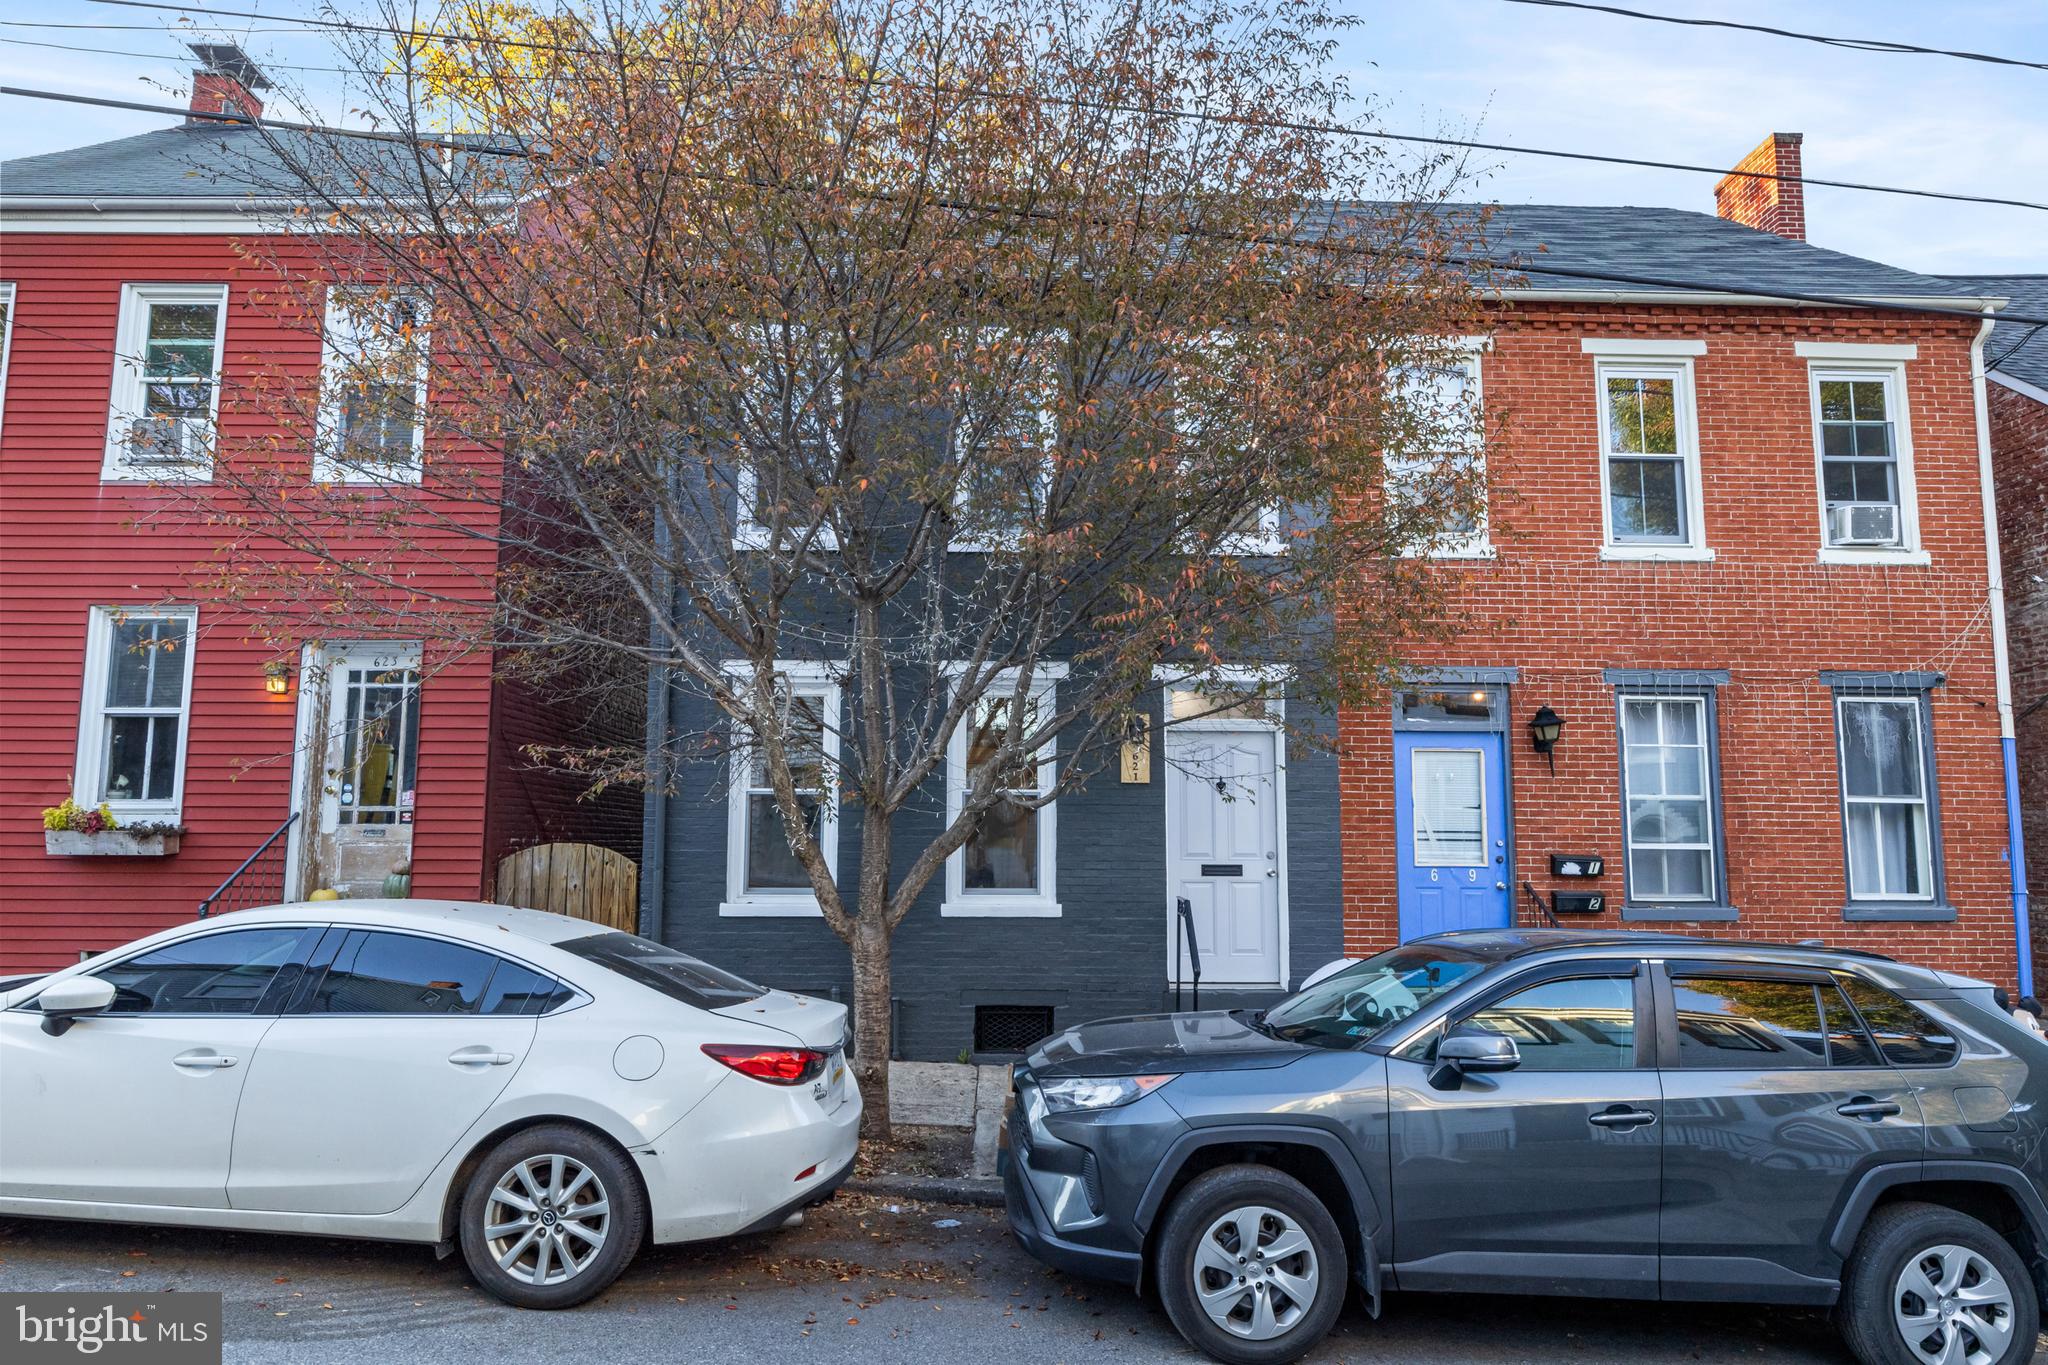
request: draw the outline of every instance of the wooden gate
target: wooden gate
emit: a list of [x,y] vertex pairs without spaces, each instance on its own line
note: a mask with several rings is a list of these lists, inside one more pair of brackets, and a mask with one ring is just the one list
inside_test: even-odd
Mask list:
[[607,848],[582,843],[553,843],[526,848],[507,856],[498,863],[494,899],[499,903],[559,913],[599,923],[629,933],[637,932],[638,870],[635,861]]

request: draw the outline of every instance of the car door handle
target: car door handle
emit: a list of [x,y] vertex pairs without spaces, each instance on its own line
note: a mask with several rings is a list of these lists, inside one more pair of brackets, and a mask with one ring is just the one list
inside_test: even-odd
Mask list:
[[238,1064],[238,1058],[231,1055],[220,1054],[208,1049],[194,1049],[179,1054],[172,1058],[173,1064],[181,1068],[194,1070],[221,1069],[231,1068]]
[[1616,1107],[1590,1115],[1588,1121],[1593,1125],[1605,1128],[1626,1129],[1652,1124],[1656,1121],[1656,1114],[1646,1110]]
[[458,1066],[479,1068],[486,1065],[496,1066],[509,1064],[515,1059],[512,1053],[491,1050],[479,1045],[460,1049],[450,1054],[447,1059],[450,1063]]
[[1850,1101],[1838,1106],[1836,1112],[1844,1116],[1871,1120],[1900,1115],[1903,1108],[1896,1102],[1875,1100],[1867,1096],[1857,1096]]

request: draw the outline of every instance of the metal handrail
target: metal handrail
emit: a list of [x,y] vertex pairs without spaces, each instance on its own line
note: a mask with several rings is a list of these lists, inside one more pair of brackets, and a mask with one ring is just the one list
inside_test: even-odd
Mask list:
[[1201,969],[1198,940],[1194,925],[1191,902],[1188,897],[1179,897],[1176,901],[1177,920],[1175,964],[1175,1010],[1179,1011],[1181,1004],[1182,976],[1182,948],[1185,943],[1188,964],[1192,967],[1192,1009],[1200,1011],[1200,991]]
[[1536,904],[1546,918],[1550,927],[1561,928],[1562,924],[1555,914],[1551,903],[1547,901],[1528,879],[1523,879],[1520,886]]
[[[214,892],[199,903],[196,919],[208,917],[219,903],[244,875],[292,826],[300,817],[301,812],[293,811],[284,822],[263,841],[254,852],[228,876]],[[279,895],[282,895],[282,868],[276,879]]]

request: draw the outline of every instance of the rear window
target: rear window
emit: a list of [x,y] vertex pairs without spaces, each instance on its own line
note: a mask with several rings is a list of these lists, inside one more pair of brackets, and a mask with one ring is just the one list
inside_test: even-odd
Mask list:
[[706,1010],[752,1001],[767,993],[765,988],[663,944],[620,932],[609,932],[559,943],[558,947],[580,958],[606,968],[683,1003]]
[[1942,1067],[1955,1062],[1959,1052],[1958,1042],[1949,1030],[1902,999],[1874,985],[1850,976],[1838,978],[1886,1060],[1893,1065],[1905,1067]]

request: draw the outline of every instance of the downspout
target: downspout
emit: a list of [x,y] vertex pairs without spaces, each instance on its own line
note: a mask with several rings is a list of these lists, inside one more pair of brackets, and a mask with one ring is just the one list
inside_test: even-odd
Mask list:
[[2015,721],[2011,688],[2009,650],[1996,504],[1984,349],[1993,326],[1994,305],[1985,307],[1985,316],[1971,349],[1971,373],[1976,416],[1980,485],[1986,541],[1989,614],[1994,652],[1996,705],[1999,721],[2008,826],[2007,858],[2010,872],[2019,993],[2024,996],[2034,994],[2029,899],[2019,787]]
[[[665,898],[670,772],[667,749],[670,696],[670,672],[663,645],[666,635],[659,623],[650,620],[647,633],[656,658],[649,668],[645,738],[648,777],[644,799],[639,934],[661,942],[665,925]],[[652,592],[664,612],[672,610],[670,574],[667,567],[670,539],[665,516],[658,508],[653,519],[656,560]]]

